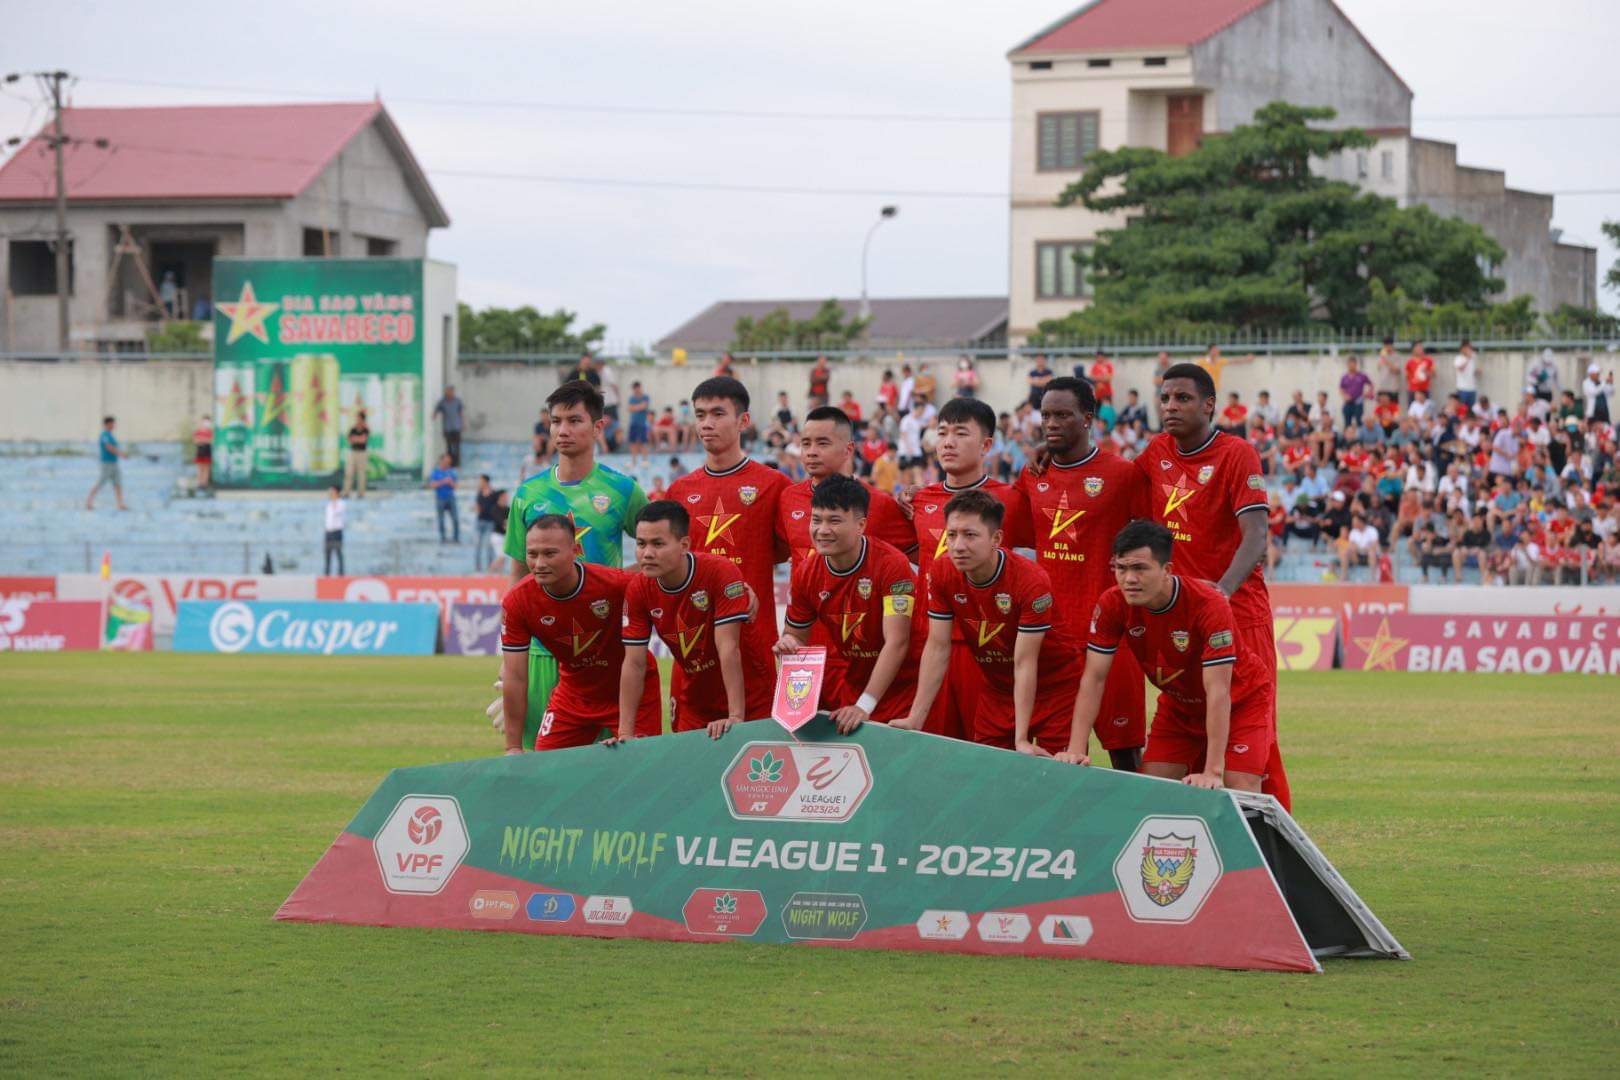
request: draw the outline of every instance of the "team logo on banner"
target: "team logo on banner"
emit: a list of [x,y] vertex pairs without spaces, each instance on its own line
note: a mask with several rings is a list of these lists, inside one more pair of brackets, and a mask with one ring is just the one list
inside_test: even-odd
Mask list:
[[1171,636],[1172,643],[1177,650],[1183,652],[1187,651],[1190,643],[1190,635],[1188,631],[1182,630],[1176,630],[1171,632]]
[[1202,817],[1151,817],[1144,820],[1114,863],[1115,877],[1130,917],[1141,922],[1191,922],[1217,885],[1223,873],[1219,854]]
[[600,599],[592,602],[590,608],[593,615],[600,619],[606,619],[610,613],[611,605],[609,600],[605,599]]
[[1087,477],[1084,481],[1084,489],[1086,494],[1090,497],[1095,497],[1102,493],[1104,485],[1104,480],[1100,477]]
[[740,500],[745,506],[753,504],[757,498],[758,494],[757,487],[750,485],[744,485],[739,488],[738,492]]
[[1197,480],[1199,484],[1207,484],[1212,477],[1214,472],[1214,465],[1206,465],[1202,467],[1197,475]]
[[593,507],[598,513],[605,514],[610,509],[611,503],[610,497],[604,494],[593,495],[591,502]]
[[872,775],[862,746],[851,743],[777,743],[757,742],[748,744],[737,754],[721,778],[732,816],[739,818],[772,818],[781,820],[842,822],[851,819],[872,787]]

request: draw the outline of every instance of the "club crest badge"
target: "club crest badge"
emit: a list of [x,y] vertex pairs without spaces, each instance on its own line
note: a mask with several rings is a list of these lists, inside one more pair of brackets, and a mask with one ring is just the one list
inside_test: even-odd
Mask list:
[[809,697],[814,680],[814,673],[809,667],[793,667],[786,672],[785,681],[788,708],[796,712],[804,708]]
[[599,619],[607,619],[611,608],[610,601],[606,599],[593,600],[590,607],[591,612]]
[[[706,590],[700,589],[691,594],[691,601],[694,607],[700,611],[706,611],[709,606],[709,597]],[[1184,643],[1181,648],[1186,648]],[[1184,640],[1186,634],[1182,634]]]
[[1214,465],[1206,465],[1202,467],[1197,475],[1197,482],[1202,485],[1208,483],[1212,477],[1214,472]]
[[1168,907],[1183,897],[1193,878],[1197,854],[1194,837],[1172,834],[1162,836],[1149,835],[1145,846],[1140,870],[1143,889],[1152,903],[1162,908]]
[[857,593],[862,600],[869,599],[872,594],[873,588],[873,584],[871,578],[860,578],[857,582]]
[[1172,643],[1177,650],[1181,652],[1187,651],[1190,643],[1190,635],[1188,631],[1182,630],[1175,630],[1170,634]]
[[1084,490],[1088,497],[1096,497],[1101,494],[1104,484],[1103,478],[1099,477],[1087,477],[1084,481]]
[[591,502],[594,509],[600,514],[606,514],[612,504],[609,496],[604,494],[593,495]]
[[1007,614],[1010,612],[1012,601],[1010,594],[1006,593],[997,593],[994,598],[997,609],[1003,614]]
[[758,494],[758,488],[751,485],[744,485],[739,488],[739,497],[744,506],[752,505],[756,501]]

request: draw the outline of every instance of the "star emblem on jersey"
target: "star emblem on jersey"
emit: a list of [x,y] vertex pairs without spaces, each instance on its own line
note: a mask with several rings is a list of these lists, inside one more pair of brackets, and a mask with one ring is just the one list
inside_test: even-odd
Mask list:
[[1067,492],[1063,492],[1056,506],[1042,508],[1042,513],[1047,517],[1051,524],[1049,539],[1056,540],[1061,536],[1071,542],[1078,542],[1078,536],[1074,526],[1086,513],[1085,509],[1071,510],[1067,496]]
[[1162,689],[1169,683],[1173,682],[1182,675],[1184,669],[1177,667],[1166,667],[1160,657],[1161,662],[1154,665],[1154,674],[1152,680],[1154,684]]
[[1084,479],[1084,489],[1087,496],[1094,498],[1102,493],[1104,485],[1104,480],[1100,477],[1088,477]]
[[1201,485],[1207,484],[1214,474],[1214,465],[1206,465],[1202,467],[1197,475],[1197,482]]
[[688,658],[693,649],[699,645],[703,639],[707,623],[701,623],[694,627],[677,627],[676,632],[677,643],[683,660]]
[[593,600],[589,608],[594,616],[600,619],[607,619],[611,608],[610,601],[606,599]]
[[1380,622],[1374,636],[1369,638],[1361,637],[1353,639],[1356,646],[1365,652],[1362,670],[1398,670],[1395,662],[1401,651],[1409,645],[1410,639],[1395,638],[1390,631],[1388,618],[1383,618]]
[[738,493],[741,500],[745,506],[749,506],[753,504],[757,498],[758,494],[757,487],[750,485],[745,485],[740,487]]
[[597,494],[592,497],[591,504],[598,513],[605,513],[609,510],[611,503],[609,496],[602,494]]
[[1187,651],[1190,643],[1190,635],[1188,631],[1182,630],[1174,630],[1170,635],[1172,643],[1177,650],[1181,652]]
[[576,620],[571,620],[571,643],[574,657],[578,657],[581,653],[590,648],[600,636],[602,632],[600,628],[587,634]]
[[941,528],[939,529],[931,528],[927,531],[938,541],[934,553],[934,558],[940,558],[945,554],[947,544],[945,530]]
[[865,611],[845,611],[841,613],[841,641],[847,643],[853,634],[860,641],[862,636],[860,632],[865,615]]
[[693,606],[700,611],[706,611],[709,606],[709,598],[706,590],[698,589],[691,594],[691,601]]
[[1160,484],[1161,490],[1166,498],[1163,516],[1167,518],[1177,513],[1180,507],[1198,492],[1197,488],[1186,487],[1184,476],[1178,478],[1175,484]]
[[[717,498],[714,505],[714,512],[706,515],[697,515],[697,521],[707,529],[705,545],[711,547],[721,536],[730,539],[729,528],[741,517],[741,513],[727,514],[723,504],[723,498]],[[744,504],[751,503],[753,499],[746,499]]]
[[995,623],[979,620],[968,619],[965,620],[975,633],[977,641],[979,647],[983,648],[998,638],[1001,631],[1006,623]]

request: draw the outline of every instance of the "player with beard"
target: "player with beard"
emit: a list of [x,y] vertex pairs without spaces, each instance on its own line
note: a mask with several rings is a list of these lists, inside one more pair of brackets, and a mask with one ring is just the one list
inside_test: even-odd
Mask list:
[[[1078,640],[1084,640],[1091,612],[1099,596],[1114,585],[1111,563],[1114,537],[1131,521],[1148,515],[1147,486],[1138,469],[1130,462],[1093,444],[1091,434],[1097,406],[1092,386],[1083,379],[1060,377],[1049,380],[1041,399],[1042,430],[1047,458],[1041,475],[1023,470],[1013,484],[1024,497],[1038,565],[1048,573],[1059,599],[1052,613],[1054,623]],[[1144,675],[1129,652],[1114,657],[1095,733],[1117,770],[1138,771],[1146,737]]]
[[1277,740],[1275,703],[1276,665],[1272,611],[1263,575],[1269,504],[1260,462],[1254,448],[1245,439],[1217,431],[1213,426],[1217,392],[1212,376],[1199,365],[1182,363],[1167,368],[1159,388],[1163,432],[1153,438],[1135,462],[1148,481],[1153,519],[1171,531],[1176,547],[1179,577],[1212,581],[1231,601],[1238,654],[1253,653],[1265,675],[1272,740],[1262,790],[1275,796],[1285,809],[1291,809],[1291,796]]
[[750,394],[741,382],[726,375],[703,380],[693,391],[692,402],[699,438],[705,450],[705,465],[672,484],[666,494],[691,516],[690,550],[729,558],[758,597],[759,615],[742,630],[752,647],[768,656],[777,636],[774,565],[788,559],[787,537],[781,532],[778,515],[779,499],[790,483],[785,474],[750,459],[741,449],[741,433],[749,424]]
[[828,654],[822,701],[840,733],[847,734],[865,720],[892,721],[910,712],[923,636],[916,631],[916,581],[910,562],[895,547],[867,533],[871,491],[852,477],[829,476],[816,487],[811,504],[811,531],[818,554],[802,561],[793,571],[785,631],[775,646],[778,654],[794,653],[807,644],[819,644],[811,629],[819,627]]
[[[792,567],[797,570],[804,562],[822,557],[813,541],[811,525],[813,493],[827,477],[848,476],[855,451],[852,425],[846,414],[834,406],[817,407],[807,415],[800,434],[800,459],[808,478],[785,488],[780,498],[777,513],[777,531],[789,544]],[[865,515],[867,536],[884,541],[906,553],[915,549],[916,543],[911,524],[891,495],[867,486],[870,507]],[[825,626],[818,619],[811,628],[809,644],[828,646],[821,707],[832,708],[830,694],[843,684],[843,651],[833,648]]]
[[[528,528],[524,543],[528,575],[510,589],[503,600],[502,669],[506,754],[522,753],[528,746],[523,742],[532,643],[540,642],[557,661],[561,675],[550,695],[532,749],[540,751],[588,745],[604,733],[610,736],[617,731],[620,705],[620,673],[626,657],[620,634],[626,590],[638,575],[611,567],[587,564],[576,557],[576,520],[561,514],[541,514]],[[658,679],[645,678],[634,715],[634,731],[639,737],[661,734]]]
[[[917,561],[925,596],[931,565],[947,553],[946,507],[952,498],[966,491],[984,491],[1005,507],[1005,528],[999,529],[1006,548],[1033,547],[1033,538],[1028,535],[1028,517],[1021,494],[1012,486],[990,477],[983,467],[997,430],[995,411],[985,402],[968,398],[953,398],[939,409],[935,453],[946,479],[911,492],[910,503],[917,544]],[[933,701],[925,731],[957,738],[972,738],[972,726],[983,677],[959,627],[953,623],[954,642],[944,689]]]

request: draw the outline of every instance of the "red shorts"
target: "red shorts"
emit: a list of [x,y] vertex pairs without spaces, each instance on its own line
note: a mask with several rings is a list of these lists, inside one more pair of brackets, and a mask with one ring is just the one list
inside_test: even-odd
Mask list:
[[[1144,763],[1155,762],[1184,765],[1189,772],[1203,772],[1207,750],[1206,719],[1200,706],[1190,706],[1161,694],[1143,756]],[[1273,739],[1269,695],[1253,693],[1232,704],[1225,767],[1226,771],[1265,776]]]
[[1128,647],[1119,649],[1114,655],[1093,730],[1102,747],[1109,751],[1139,748],[1144,745],[1146,736],[1145,677],[1135,656]]
[[[1030,723],[1030,738],[1043,749],[1054,754],[1067,749],[1072,729],[1072,721],[1078,682],[1074,681],[1065,686],[1053,689],[1036,697]],[[1011,750],[1015,748],[1015,718],[1013,698],[987,686],[979,694],[973,728],[974,742]]]
[[923,729],[929,733],[960,739],[972,738],[979,699],[984,683],[983,676],[970,648],[965,642],[953,640],[946,679],[934,701]]
[[1249,692],[1263,696],[1273,734],[1276,729],[1276,705],[1277,661],[1273,623],[1269,621],[1235,628],[1235,646],[1239,653],[1255,653],[1260,660],[1265,674],[1262,687]]
[[[552,694],[542,718],[534,749],[540,751],[570,748],[593,744],[604,732],[610,736],[617,734],[618,707],[616,702],[610,710],[584,707],[578,696],[571,693],[565,677]],[[638,737],[656,736],[662,734],[662,720],[660,712],[660,681],[657,669],[649,666],[636,716],[635,732]]]

